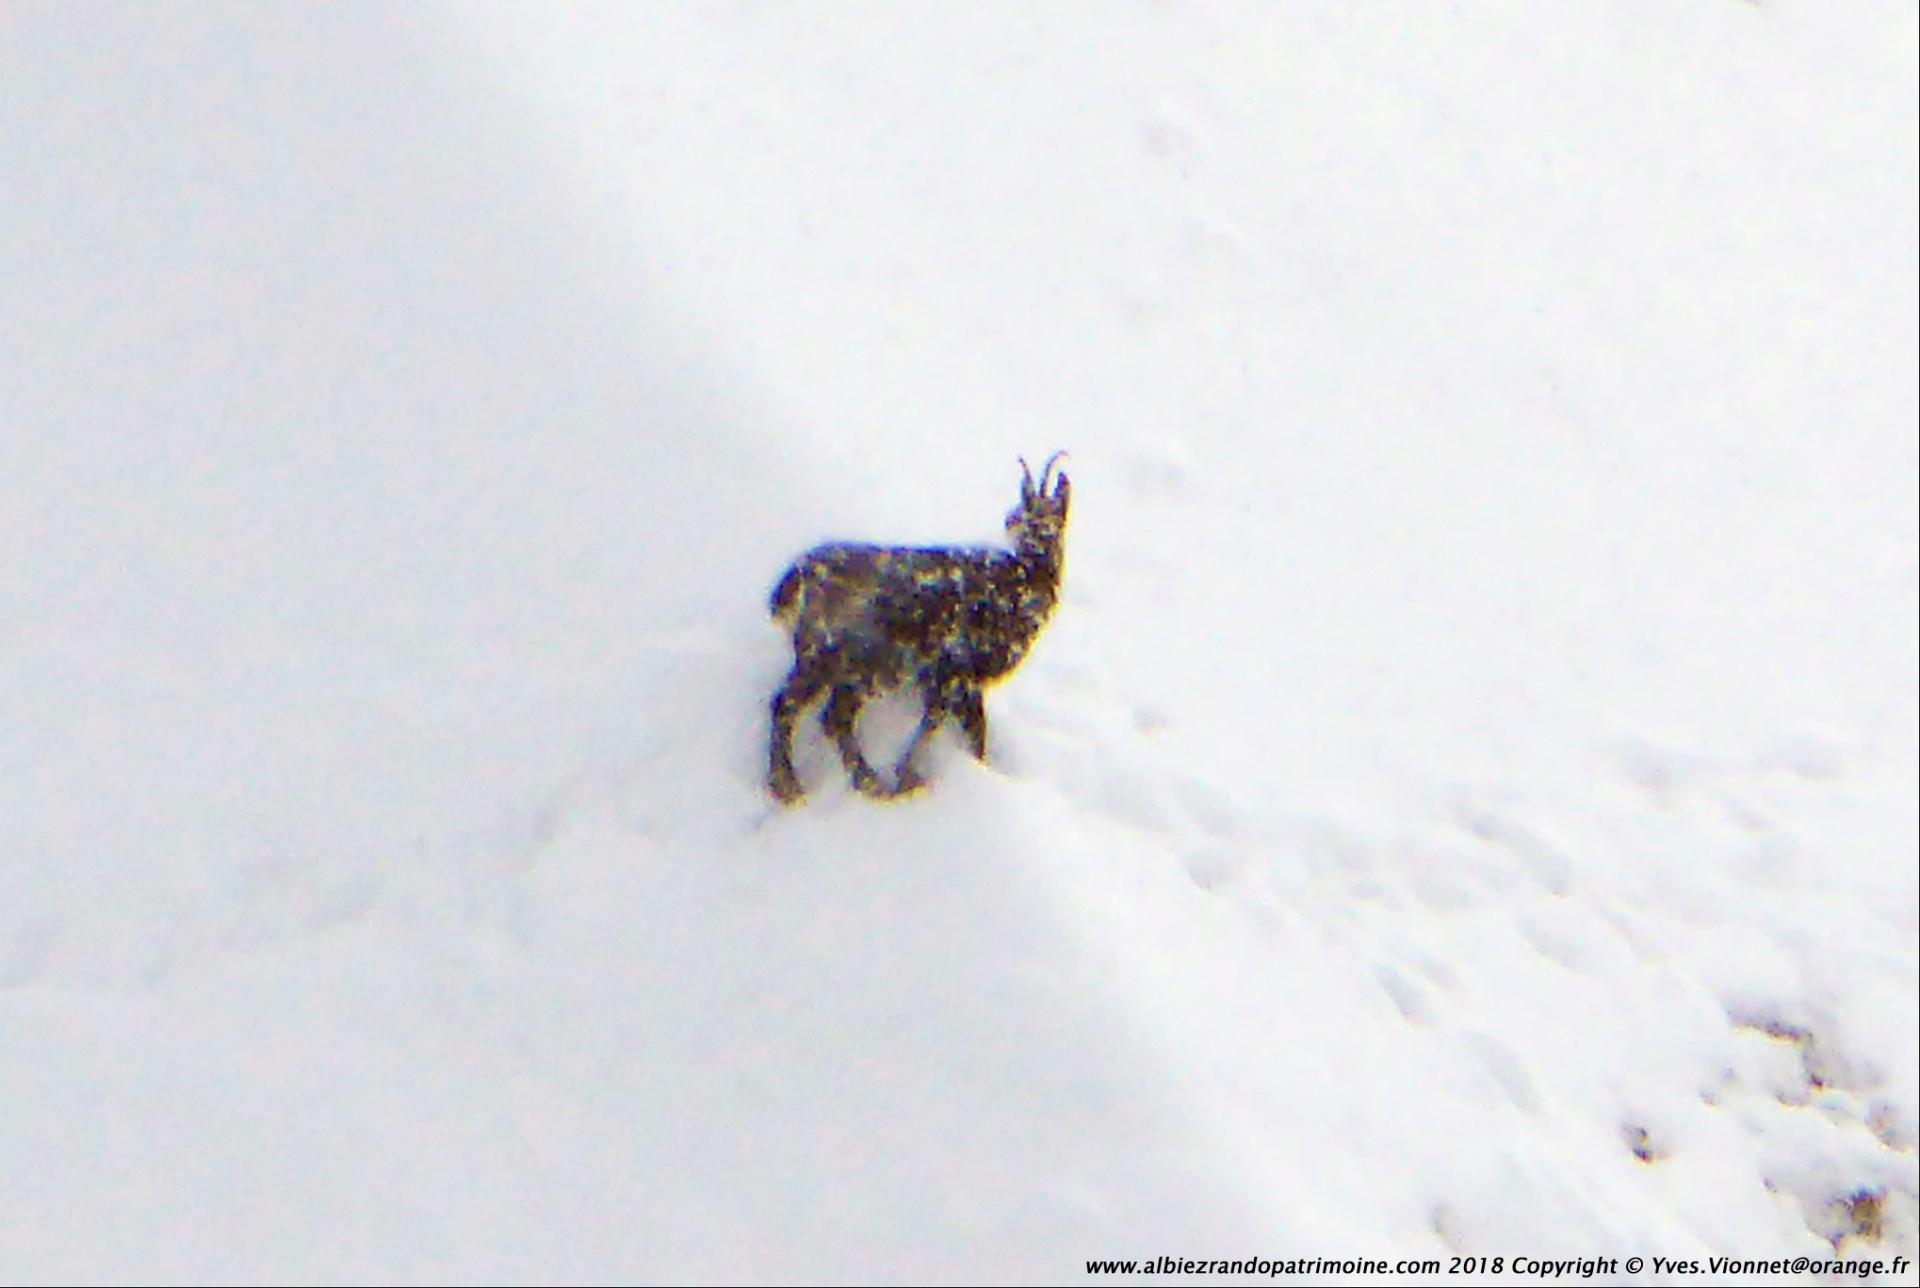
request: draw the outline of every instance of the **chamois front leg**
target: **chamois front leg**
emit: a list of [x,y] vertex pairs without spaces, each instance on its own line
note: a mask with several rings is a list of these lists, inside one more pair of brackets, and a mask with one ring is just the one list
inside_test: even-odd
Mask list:
[[924,785],[925,780],[914,764],[923,743],[942,724],[949,714],[948,695],[944,689],[934,684],[925,684],[922,688],[924,707],[922,718],[896,763],[894,772],[895,782],[894,795],[908,794]]
[[982,691],[975,685],[970,684],[963,687],[956,696],[954,710],[967,741],[968,748],[975,759],[984,763],[987,759],[986,752],[987,724]]
[[856,729],[859,711],[867,695],[855,684],[839,684],[834,687],[822,717],[823,727],[835,741],[846,769],[856,789],[869,796],[885,795],[877,774],[865,758],[857,738]]
[[925,708],[921,721],[896,765],[896,793],[903,794],[912,791],[925,784],[915,762],[923,743],[951,716],[960,722],[970,753],[983,763],[986,758],[986,720],[982,693],[977,685],[960,681],[951,681],[943,687],[928,686],[924,691]]
[[794,724],[803,709],[825,687],[824,679],[815,668],[797,662],[787,679],[771,700],[768,791],[783,804],[791,804],[805,795],[792,763],[792,741]]

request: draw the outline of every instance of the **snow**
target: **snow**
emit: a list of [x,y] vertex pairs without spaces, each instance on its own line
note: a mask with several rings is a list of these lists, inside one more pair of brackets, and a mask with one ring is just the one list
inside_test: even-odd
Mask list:
[[[924,5],[13,7],[0,22],[0,446],[0,1259],[1,1281],[1079,1281],[1092,1257],[1915,1257],[1920,1123],[1920,852],[1916,21],[1912,6],[1712,3],[1473,7]],[[1029,662],[989,699],[991,766],[942,740],[929,793],[882,807],[850,794],[810,724],[799,749],[810,802],[780,811],[764,795],[766,703],[788,660],[764,597],[787,558],[820,539],[989,542],[1029,461],[1063,446],[1075,487],[1063,605]],[[911,720],[897,706],[873,719],[876,749]]]

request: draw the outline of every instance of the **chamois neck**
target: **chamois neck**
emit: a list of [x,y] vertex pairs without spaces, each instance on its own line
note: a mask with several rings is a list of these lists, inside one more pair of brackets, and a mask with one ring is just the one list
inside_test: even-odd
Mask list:
[[1063,551],[1061,542],[1057,539],[1049,541],[1023,541],[1016,546],[1015,557],[1025,573],[1028,584],[1044,588],[1050,593],[1056,591],[1061,577]]

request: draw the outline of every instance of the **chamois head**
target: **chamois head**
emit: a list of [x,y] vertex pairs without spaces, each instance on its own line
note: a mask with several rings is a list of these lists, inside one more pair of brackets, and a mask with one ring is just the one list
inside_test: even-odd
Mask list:
[[1020,502],[1006,517],[1006,530],[1016,550],[1023,552],[1057,551],[1066,524],[1069,500],[1069,480],[1064,473],[1052,475],[1054,463],[1067,454],[1060,450],[1047,459],[1038,485],[1034,480],[1024,458],[1020,458],[1023,474]]

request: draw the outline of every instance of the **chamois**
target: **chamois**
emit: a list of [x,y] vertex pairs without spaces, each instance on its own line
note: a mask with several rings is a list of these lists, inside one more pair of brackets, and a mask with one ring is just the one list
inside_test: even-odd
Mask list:
[[[871,798],[902,795],[924,785],[914,760],[923,743],[950,717],[958,720],[973,756],[986,759],[986,723],[982,687],[1007,675],[1022,661],[1054,609],[1061,578],[1070,483],[1064,473],[1051,477],[1061,451],[1047,460],[1037,486],[1023,458],[1020,502],[1005,518],[1012,552],[991,548],[891,547],[863,544],[826,544],[809,549],[785,570],[770,598],[771,616],[793,632],[794,666],[772,701],[768,789],[780,803],[793,803],[805,795],[792,763],[793,726],[810,701],[828,694],[821,724],[836,744],[854,787]],[[894,785],[887,787],[863,754],[855,729],[860,709],[869,697],[912,685],[924,701],[923,717],[894,768]]]

